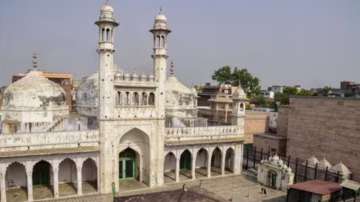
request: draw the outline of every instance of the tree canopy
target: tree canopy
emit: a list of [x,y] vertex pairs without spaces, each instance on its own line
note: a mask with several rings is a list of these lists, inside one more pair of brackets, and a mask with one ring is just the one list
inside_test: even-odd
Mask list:
[[247,69],[246,68],[240,69],[236,67],[234,68],[229,67],[231,66],[223,66],[215,71],[213,75],[212,74],[212,79],[220,83],[220,84],[227,83],[231,84],[235,86],[241,85],[248,97],[253,97],[259,95],[261,91],[260,80],[256,77],[249,73]]

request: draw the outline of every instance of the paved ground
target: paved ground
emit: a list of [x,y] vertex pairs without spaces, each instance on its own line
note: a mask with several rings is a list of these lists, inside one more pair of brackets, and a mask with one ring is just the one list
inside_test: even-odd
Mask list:
[[[237,202],[256,202],[260,201],[269,202],[281,202],[285,201],[286,193],[277,190],[267,189],[267,195],[261,194],[260,189],[261,191],[262,186],[255,182],[254,179],[245,175],[237,176],[239,175],[230,175],[226,177],[216,177],[209,179],[203,179],[191,181],[182,182],[178,183],[169,183],[164,186],[150,189],[139,183],[135,181],[128,181],[133,189],[128,189],[119,193],[120,196],[127,196],[148,193],[167,191],[174,190],[182,188],[184,184],[188,187],[199,187],[204,189],[218,196],[230,201]],[[122,191],[127,184],[122,184],[123,188],[120,187]],[[134,190],[137,185],[137,183],[140,189]]]
[[[27,192],[26,188],[14,188],[16,189],[11,189],[7,191],[7,202],[18,202],[27,201]],[[36,185],[34,186],[33,187],[33,194],[34,200],[42,199],[46,199],[53,198],[53,194],[52,187],[45,186],[41,185]],[[71,183],[68,183],[64,184],[59,184],[59,193],[61,197],[68,196],[73,196],[77,194],[77,191],[75,185]],[[92,193],[96,192],[96,182],[84,182],[83,185],[83,193],[86,194]]]

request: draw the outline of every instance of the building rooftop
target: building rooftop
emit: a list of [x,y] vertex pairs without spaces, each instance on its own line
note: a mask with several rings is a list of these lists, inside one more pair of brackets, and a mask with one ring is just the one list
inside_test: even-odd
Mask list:
[[312,181],[307,181],[302,183],[298,183],[290,186],[289,188],[292,189],[308,192],[321,195],[325,195],[330,194],[334,192],[340,191],[343,188],[337,183],[319,180],[310,180]]

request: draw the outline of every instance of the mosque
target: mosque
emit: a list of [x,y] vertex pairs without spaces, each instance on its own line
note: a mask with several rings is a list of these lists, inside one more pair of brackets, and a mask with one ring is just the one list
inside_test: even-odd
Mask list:
[[[61,198],[69,195],[80,196],[91,194],[100,194],[119,193],[121,182],[125,180],[132,180],[149,187],[163,186],[167,183],[173,183],[217,176],[234,175],[241,175],[242,168],[244,125],[246,95],[241,87],[233,91],[233,98],[231,124],[214,126],[207,123],[207,119],[197,116],[197,93],[195,89],[187,87],[176,78],[172,65],[168,65],[168,37],[171,32],[166,16],[162,12],[155,17],[154,26],[149,30],[153,36],[153,75],[130,74],[116,68],[114,64],[115,48],[114,34],[118,23],[115,18],[113,8],[107,4],[101,7],[99,19],[95,23],[99,29],[99,34],[97,51],[99,58],[98,71],[83,79],[76,92],[76,110],[70,110],[65,98],[65,91],[56,83],[44,77],[35,67],[22,78],[11,84],[5,89],[0,110],[2,131],[0,135],[0,188],[1,202],[12,201],[17,197],[16,201],[34,201],[46,198]],[[170,75],[166,73],[171,66]]]

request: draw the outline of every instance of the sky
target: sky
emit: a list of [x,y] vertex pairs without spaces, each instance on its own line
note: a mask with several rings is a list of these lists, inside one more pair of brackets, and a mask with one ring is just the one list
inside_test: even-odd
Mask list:
[[[168,19],[172,32],[169,37],[169,61],[174,61],[176,76],[187,85],[199,84],[211,81],[211,76],[216,69],[225,65],[247,69],[261,80],[263,88],[272,85],[300,85],[306,88],[326,86],[339,87],[340,80],[351,80],[360,82],[360,0],[301,0],[295,1],[273,0],[144,0],[109,0],[115,11],[115,16],[120,23],[115,36],[116,49],[115,63],[126,72],[152,73],[152,37],[149,30],[153,24],[155,16],[161,6]],[[96,51],[98,30],[94,23],[98,17],[100,7],[106,0],[0,0],[0,85],[7,85],[10,81],[11,75],[25,71],[32,67],[32,55],[35,51],[39,56],[39,66],[41,70],[73,73],[78,79],[97,71],[98,59]]]

